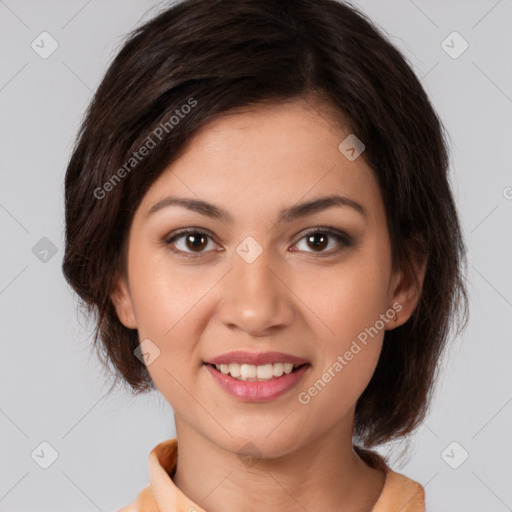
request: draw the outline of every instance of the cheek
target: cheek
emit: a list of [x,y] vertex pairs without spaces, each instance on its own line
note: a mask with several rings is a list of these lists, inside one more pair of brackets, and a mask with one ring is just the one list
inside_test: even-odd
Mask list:
[[332,279],[327,290],[328,300],[322,300],[321,296],[311,298],[315,313],[329,329],[322,326],[314,333],[318,363],[312,370],[311,374],[300,390],[298,400],[314,417],[322,417],[325,425],[333,424],[350,412],[372,378],[381,353],[385,330],[376,325],[385,309],[381,309],[383,301],[379,295],[378,282],[372,279],[358,280],[354,274],[349,277]]
[[[354,257],[336,268],[302,274],[297,283],[299,296],[308,298],[303,301],[312,309],[308,314],[309,325],[315,325],[313,336],[316,340],[319,363],[308,381],[307,386],[316,386],[311,391],[312,395],[305,390],[311,398],[316,393],[323,398],[315,399],[319,405],[326,402],[340,404],[344,410],[355,402],[371,379],[379,358],[385,331],[379,316],[387,311],[386,295],[387,271],[386,263],[372,258],[365,258],[363,254],[359,257]],[[340,409],[336,407],[331,414],[338,414]]]
[[159,350],[159,355],[148,367],[148,371],[156,386],[167,397],[180,397],[183,391],[180,382],[194,382],[193,365],[197,361],[197,371],[200,367],[199,341],[211,311],[207,294],[218,280],[218,276],[213,274],[207,275],[199,273],[192,265],[176,265],[165,251],[148,251],[141,250],[133,251],[129,264],[130,282],[133,299],[134,311],[138,327],[139,338],[141,342],[145,339],[151,340]]
[[192,269],[185,266],[178,266],[172,264],[170,255],[164,250],[147,250],[141,249],[132,253],[130,263],[130,284],[132,292],[135,314],[139,328],[140,337],[153,337],[165,343],[168,338],[172,339],[174,331],[181,326],[182,322],[198,303],[205,292],[206,284],[196,272],[192,274]]
[[385,262],[379,261],[366,257],[361,252],[361,257],[355,255],[346,261],[330,268],[326,267],[297,274],[293,288],[311,311],[307,314],[312,318],[317,317],[316,325],[323,326],[323,331],[338,344],[356,337],[361,331],[374,325],[380,314],[385,312],[387,308],[387,268]]

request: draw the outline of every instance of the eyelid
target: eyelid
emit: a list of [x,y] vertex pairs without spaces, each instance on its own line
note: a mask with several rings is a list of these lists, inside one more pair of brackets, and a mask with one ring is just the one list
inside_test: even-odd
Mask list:
[[179,229],[165,236],[162,240],[163,244],[168,247],[172,251],[186,258],[195,259],[195,258],[204,257],[207,253],[212,251],[206,251],[197,253],[182,251],[182,250],[173,248],[172,245],[174,241],[188,234],[200,234],[204,235],[209,238],[218,245],[216,241],[216,237],[208,230],[204,228],[196,227],[195,226]]
[[341,230],[332,227],[326,226],[317,226],[312,228],[308,228],[304,230],[298,234],[298,238],[294,245],[308,235],[319,233],[326,234],[332,237],[341,239],[346,246],[351,245],[352,241],[352,237],[345,232]]
[[192,226],[186,228],[178,229],[170,233],[163,238],[164,241],[169,242],[183,235],[191,233],[198,233],[203,234],[208,236],[215,241],[215,236],[212,232],[205,228]]

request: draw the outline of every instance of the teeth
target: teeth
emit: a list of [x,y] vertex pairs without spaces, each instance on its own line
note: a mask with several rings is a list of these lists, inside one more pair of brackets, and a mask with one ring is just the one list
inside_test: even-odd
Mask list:
[[231,363],[227,364],[215,365],[216,369],[224,374],[229,375],[239,380],[248,381],[265,381],[287,374],[291,373],[294,367],[293,363],[279,363],[260,365],[259,366],[246,364]]

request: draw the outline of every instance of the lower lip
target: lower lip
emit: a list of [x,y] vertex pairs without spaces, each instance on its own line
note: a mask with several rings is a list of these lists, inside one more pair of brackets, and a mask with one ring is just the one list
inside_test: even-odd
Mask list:
[[295,371],[267,381],[242,381],[224,374],[207,364],[206,367],[217,383],[232,396],[241,400],[253,402],[262,402],[272,400],[282,395],[293,388],[298,383],[310,366],[308,363]]

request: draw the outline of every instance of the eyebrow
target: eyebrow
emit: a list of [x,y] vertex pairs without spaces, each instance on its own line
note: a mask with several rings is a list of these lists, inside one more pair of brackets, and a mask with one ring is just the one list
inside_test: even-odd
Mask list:
[[[278,222],[291,222],[295,220],[324,210],[333,207],[348,207],[354,210],[364,217],[368,217],[367,211],[361,204],[345,196],[337,195],[331,195],[304,202],[299,203],[281,210],[278,217]],[[171,206],[179,206],[211,218],[221,220],[227,223],[233,223],[233,216],[225,210],[208,202],[191,198],[168,196],[152,206],[146,214],[146,218],[158,211]]]

